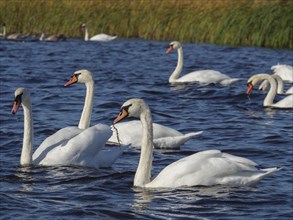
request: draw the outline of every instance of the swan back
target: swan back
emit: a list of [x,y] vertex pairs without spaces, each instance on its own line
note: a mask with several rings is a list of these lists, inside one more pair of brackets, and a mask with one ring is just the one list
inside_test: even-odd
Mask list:
[[274,74],[278,75],[285,81],[287,81],[293,83],[293,67],[289,65],[281,64],[277,64],[279,65],[272,66],[271,69],[273,70]]

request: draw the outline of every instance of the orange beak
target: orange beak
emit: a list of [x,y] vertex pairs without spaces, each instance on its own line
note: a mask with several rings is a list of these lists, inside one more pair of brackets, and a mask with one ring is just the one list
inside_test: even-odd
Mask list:
[[12,110],[12,114],[15,114],[18,110],[21,104],[21,102],[15,101],[14,101]]
[[167,50],[166,49],[166,54],[172,51],[173,50],[173,46],[171,44]]
[[69,86],[77,82],[78,81],[78,77],[75,75],[73,75],[69,81],[63,86],[66,86],[64,87]]
[[114,119],[114,124],[120,121],[128,116],[128,112],[124,109],[121,109],[119,114],[115,120]]
[[253,85],[250,83],[248,83],[247,87],[246,94],[250,94],[253,88]]

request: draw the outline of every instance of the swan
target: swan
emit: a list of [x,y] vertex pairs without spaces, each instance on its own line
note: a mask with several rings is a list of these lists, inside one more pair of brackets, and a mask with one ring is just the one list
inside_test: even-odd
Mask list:
[[[92,110],[93,106],[94,90],[94,83],[93,79],[92,74],[91,72],[85,69],[81,70],[79,70],[74,72],[70,79],[64,86],[66,87],[71,85],[75,83],[84,83],[86,87],[86,94],[84,106],[78,126],[79,129],[88,129],[90,125]],[[125,148],[117,147],[107,147],[102,149],[97,157],[101,167],[107,167],[111,166],[113,162],[115,162],[118,158],[123,152]]]
[[[270,75],[277,81],[277,94],[284,94],[286,95],[293,94],[293,86],[290,88],[285,92],[284,91],[284,83],[282,79],[279,75],[273,74],[274,75]],[[268,85],[269,84],[267,80],[265,80],[260,84],[259,89],[259,90],[264,91],[265,91]]]
[[281,100],[276,103],[273,103],[275,97],[277,92],[277,86],[276,82],[273,77],[268,74],[260,73],[262,74],[258,74],[254,75],[248,79],[247,84],[247,89],[246,94],[250,94],[254,86],[258,83],[263,80],[267,80],[268,81],[270,85],[270,89],[264,100],[263,105],[264,107],[281,108],[293,108],[293,95],[286,96],[285,98]]
[[76,127],[66,127],[58,131],[44,140],[40,146],[36,150],[32,156],[32,150],[34,138],[32,111],[30,93],[27,89],[21,87],[15,90],[15,98],[12,111],[14,115],[22,105],[24,113],[24,128],[23,145],[21,154],[20,163],[23,166],[34,164],[43,165],[78,165],[99,168],[101,164],[97,157],[98,157],[100,151],[112,133],[110,127],[102,124],[95,125],[87,129],[80,129]]
[[237,78],[231,78],[228,76],[219,72],[220,71],[210,70],[201,70],[192,72],[185,75],[179,78],[179,76],[182,70],[183,66],[183,49],[180,42],[176,41],[174,41],[170,43],[166,53],[170,53],[173,49],[177,49],[178,53],[178,60],[177,65],[174,71],[170,76],[169,79],[169,83],[179,83],[192,82],[196,82],[204,84],[219,83],[222,85],[229,85],[241,79]]
[[[202,131],[196,132],[192,132],[187,134],[183,134],[174,129],[155,123],[153,123],[154,129],[154,143],[155,148],[166,149],[171,149],[180,148],[180,146],[193,137],[198,135],[202,133]],[[86,99],[81,117],[78,126],[81,130],[89,127],[93,105],[94,87],[94,82],[93,77],[91,72],[87,70],[79,70],[74,73],[71,78],[64,86],[69,86],[75,83],[84,83],[87,89],[86,94]],[[109,144],[115,144],[130,145],[134,147],[140,148],[140,138],[142,135],[142,127],[140,121],[136,119],[136,121],[125,122],[116,124],[114,128],[112,125],[113,134],[108,141]],[[117,129],[119,135],[117,136]],[[120,139],[118,141],[117,137]]]
[[167,166],[151,181],[151,176],[153,152],[153,131],[151,111],[143,99],[128,99],[122,106],[119,114],[114,121],[114,124],[127,117],[135,117],[140,118],[143,127],[143,131],[141,147],[141,152],[139,162],[134,179],[134,186],[150,188],[173,188],[187,186],[198,186],[196,185],[207,186],[218,185],[220,184],[234,186],[249,186],[254,185],[263,178],[279,170],[279,168],[258,169],[256,168],[257,164],[251,160],[222,152],[218,150],[208,150],[199,152],[183,158]]
[[42,33],[39,39],[39,41],[47,41],[52,42],[65,41],[66,39],[65,35],[61,34],[57,35],[51,35],[46,37],[44,33]]
[[111,41],[117,38],[117,36],[114,36],[108,35],[104,33],[99,34],[92,36],[94,37],[89,38],[88,28],[86,24],[82,24],[82,26],[81,26],[85,33],[85,35],[84,40],[87,41],[95,41],[106,42]]

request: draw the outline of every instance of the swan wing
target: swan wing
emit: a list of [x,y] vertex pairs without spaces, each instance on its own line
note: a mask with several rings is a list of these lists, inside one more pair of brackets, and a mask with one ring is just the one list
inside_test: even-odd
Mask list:
[[90,38],[90,41],[98,41],[105,42],[113,40],[117,38],[117,36],[112,36],[102,33],[100,34],[98,34]]
[[285,81],[287,81],[293,83],[293,67],[288,65],[282,64],[277,64],[279,65],[272,66],[271,69],[273,70],[274,74],[278,75]]
[[146,185],[146,187],[169,187],[192,186],[200,185],[207,186],[222,184],[235,186],[244,185],[252,185],[256,183],[264,177],[278,170],[277,168],[272,168],[264,170],[259,170],[255,168],[256,164],[252,161],[245,158],[239,157],[224,153],[218,150],[209,150],[207,151],[202,151],[181,159],[169,165],[159,173],[159,174],[153,181]]
[[106,147],[104,148],[95,156],[94,163],[92,166],[97,167],[111,167],[113,163],[117,160],[124,151],[126,149],[125,145],[124,147]]
[[105,144],[107,140],[111,135],[111,130],[109,126],[98,124],[87,129],[81,130],[79,134],[76,135],[71,138],[65,138],[54,144],[46,147],[46,150],[42,152],[35,162],[42,165],[73,165],[90,166],[92,165],[92,161],[101,149]]

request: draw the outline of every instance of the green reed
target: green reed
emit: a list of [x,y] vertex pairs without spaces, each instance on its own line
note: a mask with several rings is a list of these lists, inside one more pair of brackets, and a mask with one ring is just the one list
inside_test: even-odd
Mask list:
[[91,35],[103,32],[121,37],[160,40],[177,40],[187,42],[202,42],[226,45],[247,45],[293,49],[292,30],[293,22],[293,0],[287,0],[166,0],[0,0],[0,18],[7,23],[7,33],[20,32],[33,34],[42,32],[53,34],[62,33],[70,37],[84,37],[80,27],[81,23],[87,23]]

